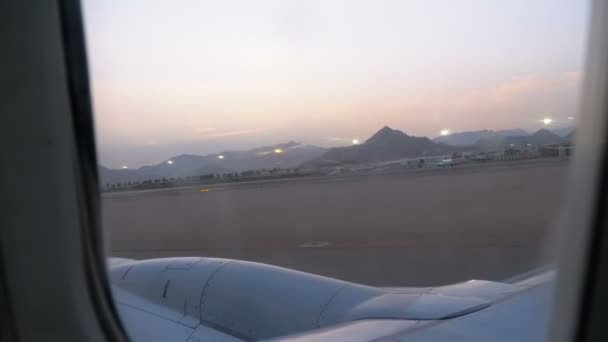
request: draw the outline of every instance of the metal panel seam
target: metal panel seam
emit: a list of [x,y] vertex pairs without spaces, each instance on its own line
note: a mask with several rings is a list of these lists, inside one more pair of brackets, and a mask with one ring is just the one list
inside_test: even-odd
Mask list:
[[216,269],[208,278],[205,283],[201,292],[201,294],[199,302],[200,310],[199,315],[201,323],[203,319],[204,305],[204,298],[206,294],[206,291],[209,285],[209,283],[213,278],[221,269],[229,264],[233,263],[237,260],[230,260],[219,266]]
[[321,319],[331,303],[339,293],[343,291],[343,290],[350,284],[346,283],[335,292],[328,300],[321,310],[315,324],[316,327],[320,327],[320,323]]

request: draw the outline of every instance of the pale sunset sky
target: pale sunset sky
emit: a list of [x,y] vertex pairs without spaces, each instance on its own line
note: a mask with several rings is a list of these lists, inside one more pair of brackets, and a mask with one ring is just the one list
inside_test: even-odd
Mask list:
[[324,146],[346,145],[354,138],[363,140],[386,125],[411,135],[436,137],[443,128],[455,132],[467,130],[521,128],[530,130],[542,128],[541,118],[552,117],[554,127],[573,125],[577,116],[579,88],[582,75],[589,6],[588,1],[574,0],[360,0],[191,0],[84,0],[84,15],[100,163],[110,167],[151,165],[181,153],[204,154],[276,144],[292,140]]

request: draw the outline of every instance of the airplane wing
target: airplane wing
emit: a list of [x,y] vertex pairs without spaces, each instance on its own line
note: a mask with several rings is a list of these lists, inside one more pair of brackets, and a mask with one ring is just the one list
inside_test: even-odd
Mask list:
[[121,318],[130,337],[136,341],[245,341],[271,339],[278,341],[367,341],[379,339],[402,341],[539,341],[545,337],[554,272],[547,270],[509,281],[499,282],[474,280],[446,286],[423,288],[419,287],[381,288],[362,285],[274,266],[252,262],[212,258],[165,258],[138,261],[126,259],[111,259],[109,264],[113,295]]

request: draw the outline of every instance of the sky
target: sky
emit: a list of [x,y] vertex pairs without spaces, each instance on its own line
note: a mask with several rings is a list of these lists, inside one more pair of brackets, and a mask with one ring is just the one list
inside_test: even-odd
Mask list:
[[577,116],[579,88],[582,77],[589,3],[581,0],[418,0],[128,0],[84,0],[84,17],[100,164],[110,167],[152,165],[182,153],[205,154],[284,143],[291,140],[324,146],[349,145],[354,138],[362,141],[385,125],[415,136],[436,137],[441,130],[457,131],[518,128],[533,130],[543,127],[542,118],[551,117],[553,126],[573,125]]

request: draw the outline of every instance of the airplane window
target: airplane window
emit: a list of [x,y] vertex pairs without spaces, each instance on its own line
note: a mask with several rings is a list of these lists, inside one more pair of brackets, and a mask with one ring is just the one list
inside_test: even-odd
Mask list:
[[558,221],[571,161],[574,156],[589,7],[588,1],[245,1],[82,1],[96,125],[99,180],[113,294],[125,327],[134,340],[256,340],[289,336],[323,340],[392,338],[417,341],[440,340],[451,327],[434,329],[432,323],[440,319],[469,334],[490,333],[504,324],[501,302],[521,311],[520,323],[527,327],[500,335],[503,340],[541,340],[545,334],[555,257],[553,230]]

